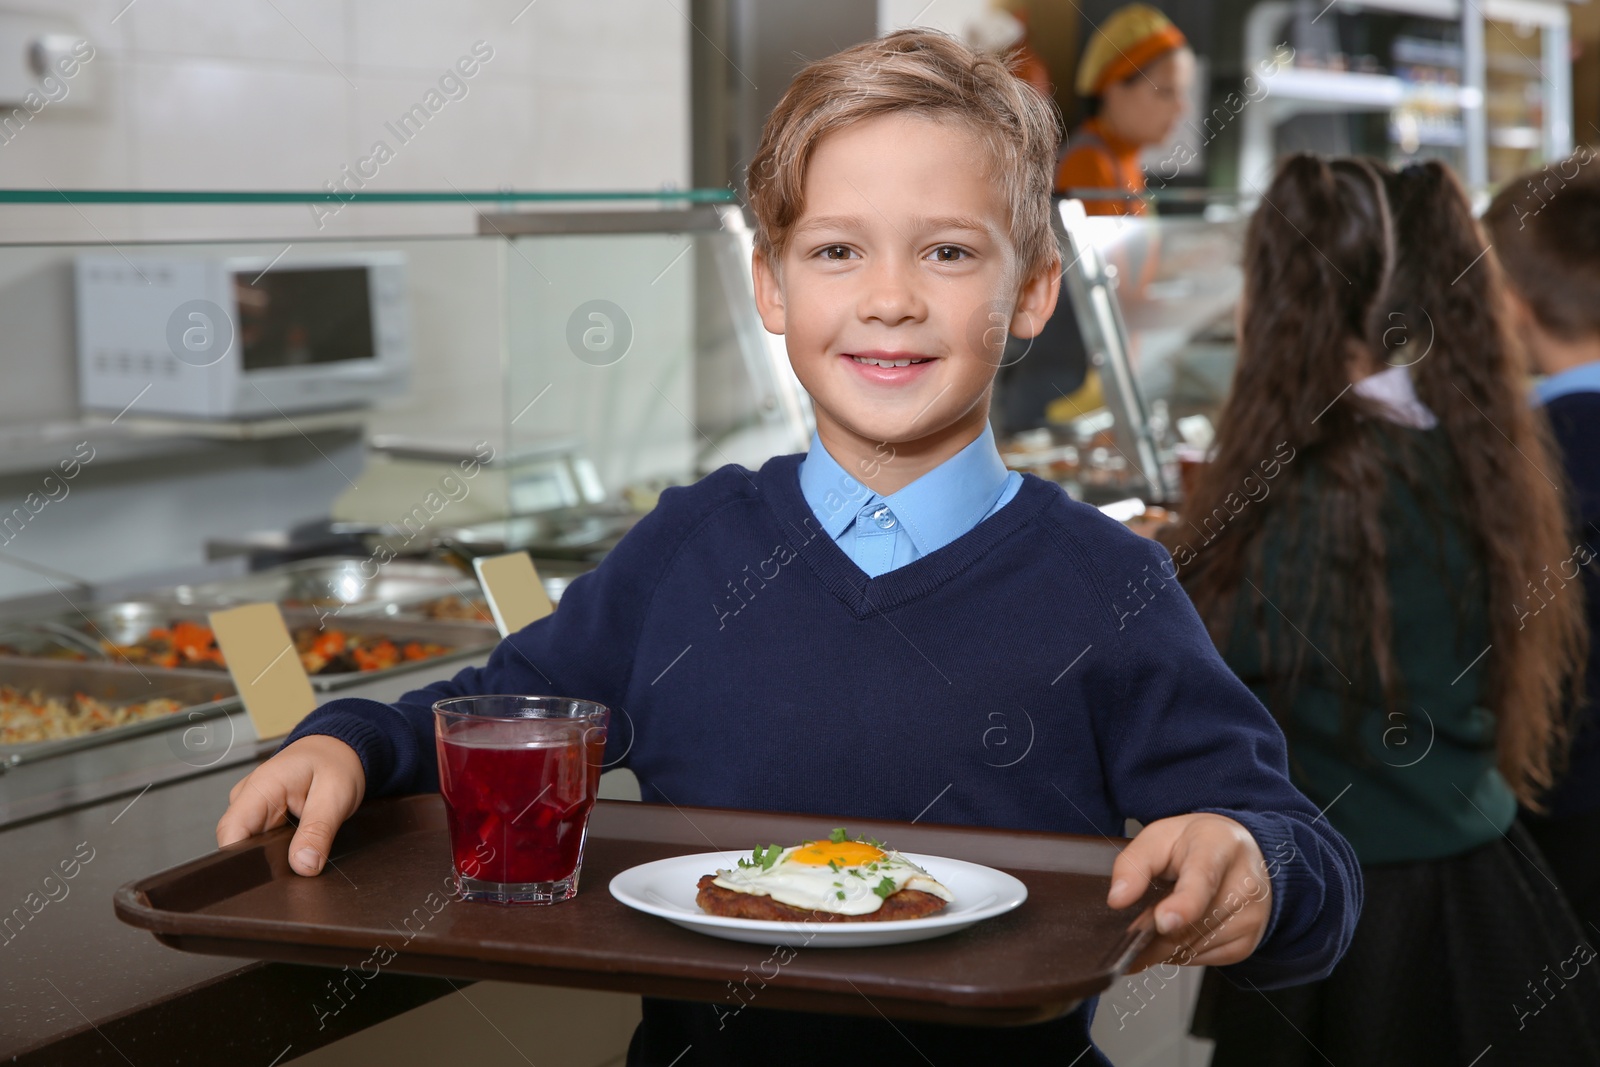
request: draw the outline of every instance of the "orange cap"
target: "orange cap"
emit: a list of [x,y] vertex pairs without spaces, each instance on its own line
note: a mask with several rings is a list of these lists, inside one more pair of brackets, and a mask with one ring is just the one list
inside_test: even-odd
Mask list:
[[1092,37],[1080,61],[1075,82],[1076,92],[1081,96],[1098,96],[1108,84],[1134,74],[1164,54],[1187,45],[1186,37],[1161,11],[1144,4],[1135,3],[1119,9],[1103,21]]

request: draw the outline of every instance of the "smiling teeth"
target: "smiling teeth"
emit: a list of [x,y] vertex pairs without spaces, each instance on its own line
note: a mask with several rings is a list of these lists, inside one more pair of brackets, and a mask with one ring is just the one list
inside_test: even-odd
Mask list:
[[886,367],[904,367],[916,363],[928,362],[926,359],[906,359],[893,361],[857,356],[851,356],[855,361],[864,365],[872,365]]

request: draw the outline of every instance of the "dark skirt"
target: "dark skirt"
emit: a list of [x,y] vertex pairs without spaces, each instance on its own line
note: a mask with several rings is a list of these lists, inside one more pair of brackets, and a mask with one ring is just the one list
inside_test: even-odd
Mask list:
[[1594,941],[1600,941],[1600,810],[1551,818],[1524,814],[1520,817],[1540,848],[1557,882],[1564,892],[1586,934]]
[[1217,1042],[1211,1066],[1321,1067],[1329,1063],[1367,1067],[1449,1064],[1455,1067],[1537,1064],[1546,1067],[1600,1064],[1600,960],[1554,882],[1537,847],[1521,824],[1514,823],[1504,837],[1459,856],[1434,861],[1364,866],[1365,903],[1350,949],[1328,979],[1269,992],[1232,984],[1216,970],[1207,971],[1191,1028],[1193,1035]]

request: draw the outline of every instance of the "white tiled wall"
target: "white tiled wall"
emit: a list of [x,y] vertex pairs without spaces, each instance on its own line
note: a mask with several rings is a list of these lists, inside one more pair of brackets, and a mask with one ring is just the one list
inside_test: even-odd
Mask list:
[[[369,191],[651,189],[689,184],[688,22],[664,0],[197,0],[0,0],[0,32],[9,16],[43,18],[87,39],[96,50],[60,102],[48,105],[0,145],[0,188],[315,190],[369,156],[380,139],[394,154],[365,185]],[[106,241],[258,238],[343,238],[395,233],[472,232],[474,208],[464,204],[430,208],[352,205],[320,221],[309,206],[0,206],[0,241]],[[32,328],[26,306],[0,299],[8,320],[0,339],[10,403],[0,398],[0,424],[24,416],[56,420],[75,414],[71,339],[52,318],[49,345],[13,345]],[[427,94],[478,41],[493,55],[406,144],[386,127]],[[477,344],[467,367],[459,350],[435,368],[420,351],[419,379],[432,372],[480,379],[500,374],[498,349]],[[453,308],[417,308],[419,330],[439,317],[455,333]],[[9,286],[32,283],[17,264],[0,263]],[[70,292],[51,292],[49,305],[70,307]],[[51,285],[69,281],[57,270]]]
[[[48,105],[0,150],[0,187],[316,190],[385,141],[395,154],[366,185],[372,191],[476,189],[651,189],[688,184],[688,25],[679,5],[657,0],[238,0],[0,0],[0,14],[42,16],[87,39],[96,51],[63,100]],[[285,212],[235,208],[229,213],[89,207],[2,212],[0,222],[6,240],[71,231],[88,240],[282,234]],[[423,98],[478,41],[493,54],[407,144],[385,126]],[[328,222],[324,236],[350,236],[415,216],[351,210]]]
[[[27,0],[0,0],[0,63],[14,62],[9,31],[23,19],[88,40],[95,50],[62,97],[23,121],[0,101],[0,188],[315,191],[371,155],[381,139],[393,154],[364,185],[373,192],[488,190],[652,190],[689,185],[688,4],[661,0]],[[141,241],[201,241],[216,249],[254,238],[269,258],[290,241],[305,256],[375,235],[472,234],[477,208],[462,202],[435,207],[350,205],[322,223],[308,205],[0,205],[0,438],[21,426],[75,419],[77,412],[70,263],[77,241],[99,250]],[[414,392],[375,411],[374,430],[458,438],[496,435],[504,422],[503,250],[471,240],[416,244],[413,258]],[[131,463],[94,493],[85,488],[58,519],[86,532],[115,519],[122,538],[149,549],[137,559],[108,554],[94,536],[34,531],[11,555],[91,578],[198,562],[198,536],[233,534],[328,513],[331,497],[346,484],[307,477],[273,481],[273,508],[251,510],[268,482],[247,466],[207,489],[209,526],[184,540],[130,507],[116,486],[136,483],[171,513],[193,500],[174,473]],[[388,127],[432,90],[446,100],[405,143]],[[0,558],[0,597],[48,586]],[[8,509],[28,486],[0,478],[0,510]],[[456,82],[454,66],[477,46],[476,72]],[[687,408],[687,385],[667,388]]]

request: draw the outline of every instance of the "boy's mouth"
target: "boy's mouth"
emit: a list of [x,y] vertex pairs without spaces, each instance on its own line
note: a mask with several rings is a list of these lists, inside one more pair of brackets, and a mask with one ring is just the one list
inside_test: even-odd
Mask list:
[[931,357],[890,354],[891,355],[865,355],[857,354],[850,357],[856,362],[865,365],[872,365],[884,367],[899,367],[928,362]]
[[871,352],[842,352],[838,355],[860,381],[866,381],[875,386],[903,386],[922,379],[923,374],[930,374],[936,360],[930,355],[919,355],[914,352],[883,352],[879,349]]
[[907,352],[868,351],[856,353],[841,353],[841,358],[850,364],[855,371],[868,380],[879,383],[898,384],[920,377],[935,360],[934,358]]

